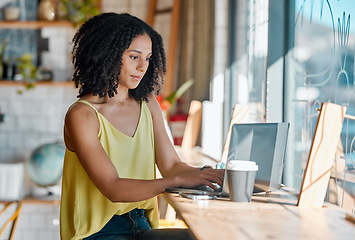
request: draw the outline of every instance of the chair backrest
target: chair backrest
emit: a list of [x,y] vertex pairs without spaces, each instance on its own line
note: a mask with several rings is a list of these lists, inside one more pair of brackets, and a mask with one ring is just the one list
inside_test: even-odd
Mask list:
[[196,100],[192,100],[190,104],[188,116],[184,132],[183,139],[181,145],[182,148],[188,148],[195,147],[197,142],[198,137],[201,126],[202,118],[202,104],[201,102]]
[[222,153],[221,162],[226,163],[227,161],[228,154],[230,142],[231,134],[232,130],[232,126],[237,123],[239,123],[247,116],[249,112],[249,108],[245,106],[238,104],[236,104],[234,108],[230,123],[229,128],[226,139],[224,145]]
[[330,103],[323,103],[321,107],[308,159],[303,178],[297,205],[300,207],[312,207],[319,208],[323,206],[326,191],[329,181],[331,170],[337,147],[341,132],[346,111],[346,107]]

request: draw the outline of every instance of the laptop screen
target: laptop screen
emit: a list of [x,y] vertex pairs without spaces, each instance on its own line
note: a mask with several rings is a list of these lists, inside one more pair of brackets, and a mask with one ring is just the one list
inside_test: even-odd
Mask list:
[[255,161],[259,168],[258,172],[256,174],[255,185],[254,192],[268,192],[277,189],[279,189],[281,182],[285,152],[289,126],[289,123],[263,123],[241,124],[233,124],[232,129],[227,161],[232,160],[246,160]]

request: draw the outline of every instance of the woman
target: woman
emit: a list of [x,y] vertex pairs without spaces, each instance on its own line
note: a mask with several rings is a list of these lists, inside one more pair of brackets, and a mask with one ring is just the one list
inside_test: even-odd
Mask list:
[[[161,110],[152,92],[159,91],[159,84],[165,72],[165,56],[161,36],[148,25],[139,19],[128,14],[105,13],[94,17],[83,24],[75,35],[73,41],[73,57],[74,71],[73,80],[79,91],[79,100],[68,109],[65,119],[64,138],[67,149],[64,162],[61,208],[61,239],[169,239],[168,235],[185,238],[183,232],[152,230],[158,226],[157,196],[168,188],[179,187],[191,187],[203,184],[215,188],[214,182],[222,186],[223,171],[207,168],[201,171],[180,161],[166,133]],[[164,178],[155,179],[155,163]],[[163,236],[158,234],[168,234]]]

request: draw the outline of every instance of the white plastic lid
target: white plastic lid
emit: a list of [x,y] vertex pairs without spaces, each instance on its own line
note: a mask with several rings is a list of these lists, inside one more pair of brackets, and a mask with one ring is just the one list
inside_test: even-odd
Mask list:
[[257,163],[253,161],[241,160],[231,160],[227,162],[227,166],[226,168],[230,170],[247,171],[258,171],[258,165],[255,164]]

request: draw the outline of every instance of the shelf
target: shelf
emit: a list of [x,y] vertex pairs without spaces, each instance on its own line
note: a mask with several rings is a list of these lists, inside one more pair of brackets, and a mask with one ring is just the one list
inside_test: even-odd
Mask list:
[[16,28],[21,29],[40,29],[44,27],[73,27],[73,24],[69,21],[0,21],[0,28],[5,29],[12,29]]
[[[57,82],[49,81],[39,81],[35,83],[37,87],[38,86],[46,86],[63,87],[74,87],[74,83],[70,81]],[[15,86],[23,86],[23,83],[21,82],[10,81],[4,80],[0,80],[0,87],[4,87],[6,86],[10,87]]]

